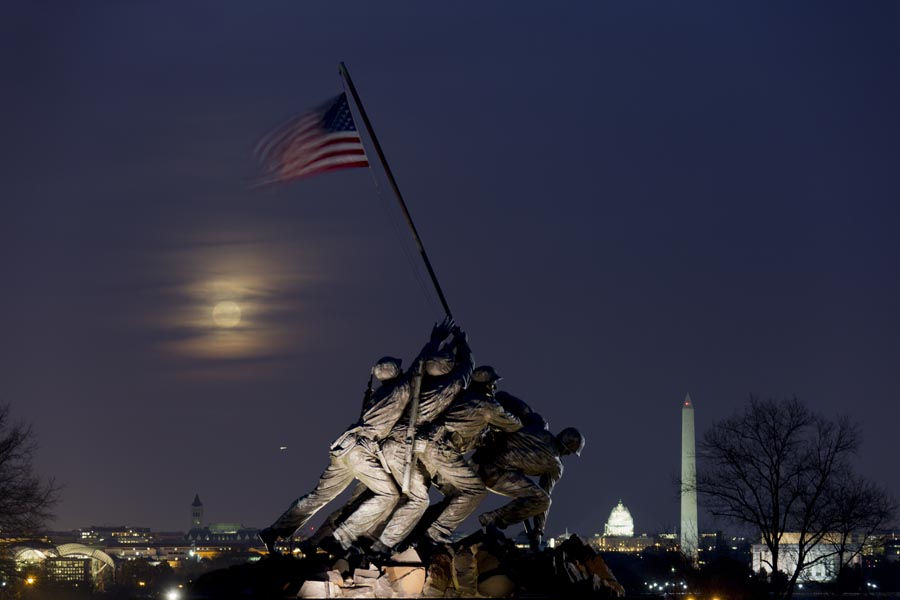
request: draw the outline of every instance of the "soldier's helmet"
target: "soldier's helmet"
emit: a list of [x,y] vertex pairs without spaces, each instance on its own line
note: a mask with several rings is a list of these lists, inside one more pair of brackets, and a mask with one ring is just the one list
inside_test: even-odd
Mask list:
[[502,378],[495,370],[492,366],[484,365],[478,367],[473,371],[472,380],[479,383],[493,383],[502,379]]
[[401,369],[402,359],[386,356],[377,361],[373,368],[373,373],[376,379],[383,382],[398,377],[401,373]]
[[449,374],[453,370],[455,363],[454,355],[450,351],[440,350],[435,352],[425,360],[424,367],[426,373],[431,376],[440,376]]
[[576,428],[570,427],[562,430],[557,436],[558,441],[563,448],[569,453],[579,456],[585,444],[585,439],[579,431]]

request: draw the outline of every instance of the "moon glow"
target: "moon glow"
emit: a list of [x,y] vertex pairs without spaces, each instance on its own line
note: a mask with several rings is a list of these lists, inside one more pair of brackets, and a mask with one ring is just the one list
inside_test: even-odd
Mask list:
[[241,309],[235,302],[229,301],[224,301],[216,304],[212,313],[213,320],[217,326],[221,327],[230,328],[239,324],[241,320]]

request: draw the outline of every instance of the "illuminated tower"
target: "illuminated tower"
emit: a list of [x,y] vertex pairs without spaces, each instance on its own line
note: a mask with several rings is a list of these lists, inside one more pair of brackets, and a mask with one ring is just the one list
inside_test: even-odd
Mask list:
[[203,505],[199,498],[199,494],[195,494],[195,498],[192,504],[192,529],[202,527],[203,513]]
[[689,393],[684,400],[682,408],[681,481],[680,545],[683,553],[696,563],[698,556],[698,538],[696,479],[695,434],[694,425],[694,410]]

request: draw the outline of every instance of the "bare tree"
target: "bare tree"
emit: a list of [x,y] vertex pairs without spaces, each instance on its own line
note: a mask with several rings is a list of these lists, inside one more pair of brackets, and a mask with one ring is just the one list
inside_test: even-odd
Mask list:
[[[785,570],[784,543],[791,542],[791,559],[797,559],[783,589],[775,590],[777,597],[791,598],[798,577],[805,569],[840,552],[846,552],[851,534],[863,531],[870,535],[890,518],[893,512],[893,502],[883,491],[854,474],[849,461],[859,448],[861,437],[857,426],[845,418],[830,420],[812,412],[796,398],[784,401],[751,399],[743,412],[713,425],[705,434],[699,448],[700,467],[697,474],[696,488],[711,513],[758,529],[771,557],[768,565],[774,574]],[[834,552],[822,552],[822,548],[830,544]],[[834,544],[846,532],[844,544]]]
[[893,517],[897,509],[896,501],[880,486],[853,473],[845,473],[830,490],[828,503],[833,512],[834,531],[829,540],[834,554],[839,559],[837,576],[852,561]]
[[31,426],[11,422],[9,405],[0,405],[0,535],[7,537],[33,534],[42,527],[47,520],[52,517],[52,510],[58,498],[60,488],[52,479],[44,480],[36,474],[32,463],[36,445],[36,439]]

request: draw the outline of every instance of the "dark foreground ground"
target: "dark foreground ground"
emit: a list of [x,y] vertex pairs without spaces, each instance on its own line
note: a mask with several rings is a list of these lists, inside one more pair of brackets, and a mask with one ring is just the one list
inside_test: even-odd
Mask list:
[[257,562],[211,572],[198,579],[186,592],[186,600],[274,599],[316,597],[356,598],[481,597],[554,598],[590,597],[595,598],[624,597],[624,591],[599,555],[575,535],[556,548],[537,552],[516,548],[509,540],[489,538],[476,533],[447,549],[422,558],[412,549],[378,565],[362,558],[339,559],[323,554],[302,558],[271,556]]

